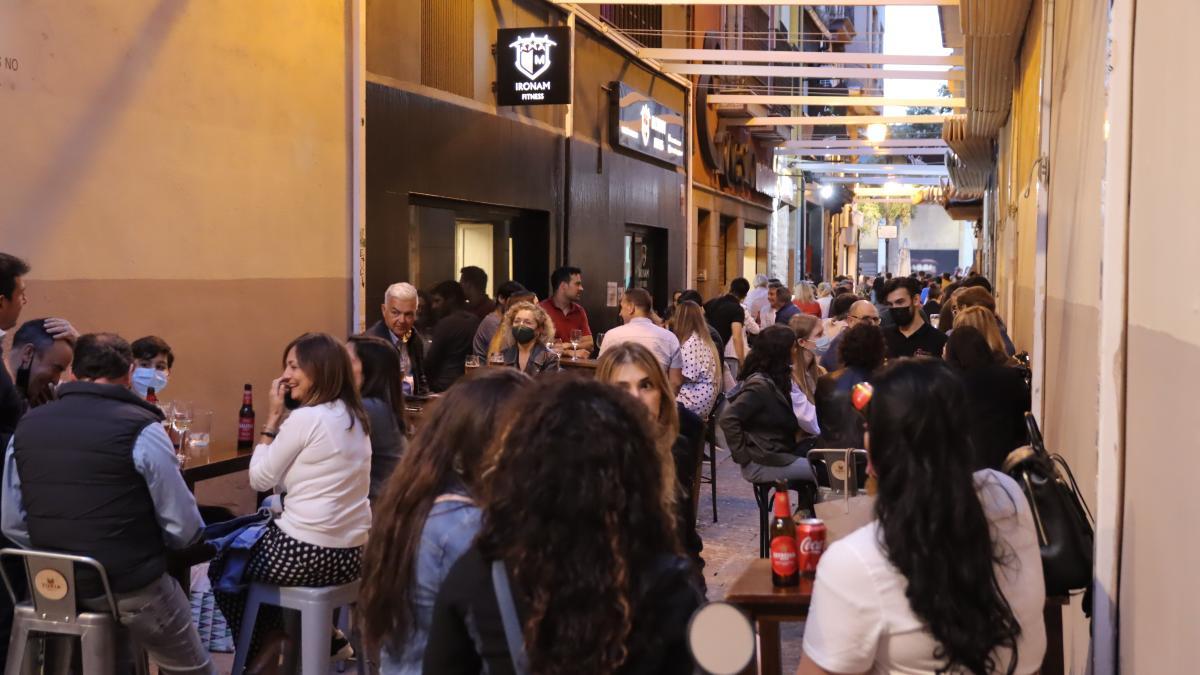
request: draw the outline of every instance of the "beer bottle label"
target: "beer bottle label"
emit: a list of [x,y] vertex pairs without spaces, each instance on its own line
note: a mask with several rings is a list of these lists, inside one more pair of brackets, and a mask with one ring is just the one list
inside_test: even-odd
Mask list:
[[238,435],[238,441],[252,441],[253,437],[254,419],[246,417],[239,420]]
[[770,546],[772,571],[778,576],[789,576],[797,572],[797,553],[796,540],[789,536],[778,536],[773,539]]

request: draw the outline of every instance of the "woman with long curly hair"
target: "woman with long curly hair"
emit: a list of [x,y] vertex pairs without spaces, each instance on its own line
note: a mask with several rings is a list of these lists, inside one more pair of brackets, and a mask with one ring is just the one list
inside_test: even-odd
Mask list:
[[[658,449],[652,424],[639,402],[611,385],[572,376],[539,380],[519,398],[520,413],[503,432],[487,477],[482,529],[474,546],[454,565],[439,594],[424,663],[426,673],[515,673],[514,660],[527,656],[527,671],[539,675],[633,673],[689,674],[694,670],[686,642],[686,624],[702,598],[690,582],[691,564],[681,555],[674,519],[671,460]],[[515,607],[510,628],[518,654],[510,651],[498,596]]]
[[437,592],[454,562],[467,550],[479,528],[481,511],[475,501],[481,490],[481,477],[484,452],[504,422],[508,403],[530,380],[513,369],[488,369],[451,387],[431,409],[412,444],[388,482],[375,510],[375,522],[365,551],[358,612],[367,644],[382,648],[381,671],[384,675],[419,674]]
[[534,376],[547,372],[557,372],[560,368],[558,355],[546,347],[547,342],[553,342],[555,335],[554,325],[547,313],[536,304],[522,301],[514,304],[507,309],[493,342],[493,347],[489,355],[489,362],[497,360],[497,354],[506,366],[516,368],[529,375]]
[[1045,592],[1038,540],[1029,504],[1015,480],[993,469],[972,472],[966,416],[958,413],[966,394],[950,367],[936,359],[900,359],[873,379],[873,393],[866,407],[867,448],[878,484],[874,521],[832,544],[819,561],[805,633],[800,675],[872,672],[1006,674],[1036,673],[1040,668],[1046,645],[1043,615]]

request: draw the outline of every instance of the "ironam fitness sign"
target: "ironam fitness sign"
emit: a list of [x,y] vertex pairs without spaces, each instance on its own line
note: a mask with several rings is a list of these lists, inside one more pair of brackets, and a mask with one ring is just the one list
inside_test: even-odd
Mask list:
[[499,106],[571,104],[571,78],[572,36],[571,29],[566,27],[533,28],[499,29],[497,35],[496,51],[497,59],[497,102]]
[[616,99],[614,107],[615,125],[613,139],[618,146],[679,166],[684,165],[684,132],[683,119],[680,113],[637,91],[623,82],[616,82],[612,92]]

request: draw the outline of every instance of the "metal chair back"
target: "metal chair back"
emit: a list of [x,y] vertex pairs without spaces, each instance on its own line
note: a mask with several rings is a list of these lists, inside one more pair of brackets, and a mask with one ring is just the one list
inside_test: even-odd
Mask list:
[[867,450],[848,448],[844,449],[812,449],[806,455],[816,477],[824,473],[827,479],[826,484],[819,487],[827,488],[835,495],[849,497],[859,494],[865,488],[866,480]]
[[[108,605],[114,619],[120,619],[117,605],[105,570],[102,564],[93,558],[46,551],[6,548],[0,550],[0,562],[8,558],[19,557],[23,559],[29,583],[30,593],[34,609],[42,619],[67,623],[77,623],[79,615],[76,592],[75,565],[85,565],[95,570],[102,584]],[[0,564],[0,574],[14,607],[22,600],[16,596],[13,584],[4,566]]]

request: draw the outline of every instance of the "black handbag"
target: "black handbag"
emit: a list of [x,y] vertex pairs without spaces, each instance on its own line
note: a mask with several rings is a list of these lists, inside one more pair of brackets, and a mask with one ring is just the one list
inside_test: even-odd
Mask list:
[[1025,493],[1031,508],[1040,546],[1047,596],[1064,596],[1070,592],[1090,588],[1093,577],[1094,532],[1091,513],[1081,495],[1071,470],[1061,455],[1048,453],[1035,418],[1029,411],[1025,416],[1031,445],[1012,451],[1004,463],[1003,471],[1017,481]]

